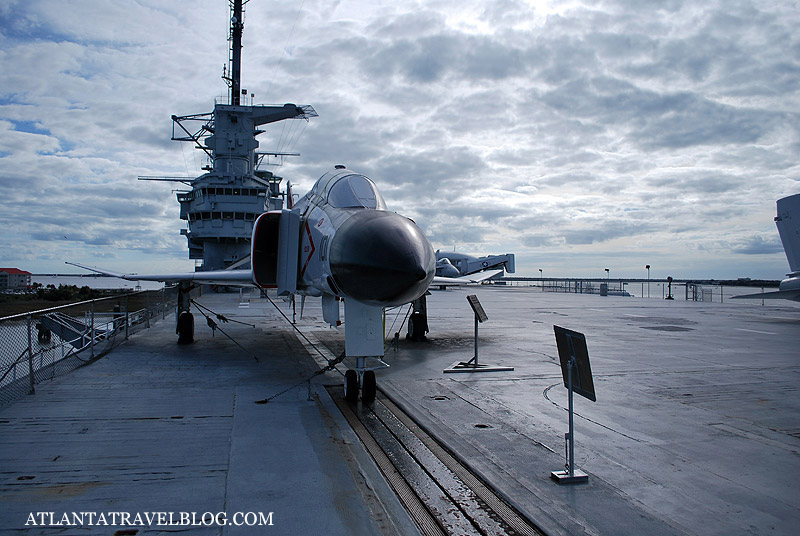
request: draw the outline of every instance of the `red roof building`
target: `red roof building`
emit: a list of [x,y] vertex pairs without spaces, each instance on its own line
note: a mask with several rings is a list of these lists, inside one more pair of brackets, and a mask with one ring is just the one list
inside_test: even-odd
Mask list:
[[24,289],[31,286],[31,273],[26,271],[20,270],[16,268],[0,268],[0,290],[13,289]]

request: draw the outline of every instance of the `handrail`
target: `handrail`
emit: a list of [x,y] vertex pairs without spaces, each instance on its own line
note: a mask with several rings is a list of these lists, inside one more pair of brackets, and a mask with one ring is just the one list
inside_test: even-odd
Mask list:
[[51,312],[66,308],[95,303],[103,301],[119,299],[124,297],[128,297],[143,293],[154,292],[151,290],[142,290],[121,294],[77,302],[71,303],[49,308],[21,313],[4,317],[0,317],[0,322],[18,319],[25,318],[29,315],[37,315]]

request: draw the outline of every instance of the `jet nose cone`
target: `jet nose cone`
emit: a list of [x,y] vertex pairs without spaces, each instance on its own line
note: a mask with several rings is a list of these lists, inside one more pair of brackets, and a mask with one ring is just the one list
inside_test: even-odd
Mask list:
[[374,305],[392,306],[410,302],[424,294],[433,278],[435,267],[435,258],[432,247],[422,232],[412,221],[395,213],[379,210],[362,210],[350,217],[337,231],[331,243],[329,261],[334,281],[343,294],[362,302]]

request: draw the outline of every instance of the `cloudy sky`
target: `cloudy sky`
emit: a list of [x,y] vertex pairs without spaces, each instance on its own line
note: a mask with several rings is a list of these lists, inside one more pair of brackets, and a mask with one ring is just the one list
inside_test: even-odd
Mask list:
[[[386,0],[251,0],[246,7],[242,82],[259,103],[313,104],[320,117],[270,126],[259,138],[262,150],[297,151],[303,154],[272,170],[293,182],[301,193],[334,164],[342,163],[375,179],[391,209],[416,219],[436,248],[476,254],[515,252],[519,275],[580,276],[644,277],[650,263],[653,277],[780,278],[789,270],[773,221],[776,199],[800,192],[800,7],[799,1],[691,1]],[[161,1],[157,0],[74,1],[6,0],[0,4],[0,226],[0,264],[36,272],[68,272],[64,259],[126,271],[191,270],[173,184],[136,181],[139,175],[197,176],[204,160],[189,144],[171,141],[173,115],[209,112],[226,87],[220,76],[227,57],[228,2],[224,0]]]

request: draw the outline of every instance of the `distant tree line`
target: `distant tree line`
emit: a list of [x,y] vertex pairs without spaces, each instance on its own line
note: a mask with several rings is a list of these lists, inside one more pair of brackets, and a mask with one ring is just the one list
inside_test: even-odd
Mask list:
[[75,285],[67,285],[61,284],[57,286],[50,284],[44,286],[39,283],[33,283],[30,295],[42,300],[53,301],[83,301],[102,297],[120,292],[118,290],[98,289],[94,289],[87,286],[79,287]]

